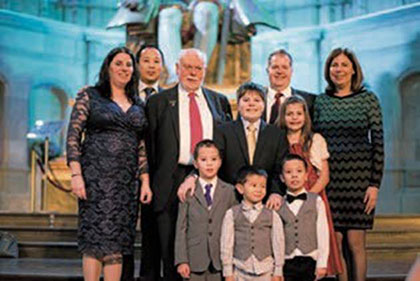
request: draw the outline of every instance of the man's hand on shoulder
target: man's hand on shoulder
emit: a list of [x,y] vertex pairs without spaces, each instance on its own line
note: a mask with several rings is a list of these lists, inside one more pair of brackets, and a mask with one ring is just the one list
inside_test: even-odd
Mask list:
[[178,197],[181,202],[184,203],[187,199],[188,194],[190,194],[192,197],[195,191],[195,183],[196,177],[193,175],[189,175],[180,186],[178,189],[177,194]]
[[277,211],[279,210],[283,202],[283,199],[279,194],[273,193],[269,196],[269,198],[266,203],[266,207],[269,209],[271,209]]
[[79,95],[86,91],[90,86],[88,85],[86,85],[84,86],[78,90],[77,95]]

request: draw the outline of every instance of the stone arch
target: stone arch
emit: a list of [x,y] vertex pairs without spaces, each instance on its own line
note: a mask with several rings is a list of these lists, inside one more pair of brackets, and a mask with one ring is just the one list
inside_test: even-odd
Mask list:
[[[35,125],[36,121],[40,120],[48,122],[51,121],[62,121],[66,119],[66,113],[68,102],[68,96],[62,88],[51,84],[41,84],[32,88],[29,94],[28,105],[28,126],[30,131]],[[61,134],[53,137],[52,140],[63,152],[64,140],[64,130],[62,130]]]
[[6,101],[5,97],[6,93],[6,86],[3,80],[0,77],[0,168],[3,164],[7,156],[7,148],[6,144],[7,138],[6,125],[5,127],[6,117],[6,108],[5,103]]
[[402,79],[399,86],[400,90],[401,104],[402,109],[401,114],[401,128],[402,138],[400,143],[403,154],[403,166],[405,183],[403,184],[407,187],[415,187],[420,188],[420,122],[419,124],[420,116],[420,112],[419,108],[420,100],[420,70],[409,74]]

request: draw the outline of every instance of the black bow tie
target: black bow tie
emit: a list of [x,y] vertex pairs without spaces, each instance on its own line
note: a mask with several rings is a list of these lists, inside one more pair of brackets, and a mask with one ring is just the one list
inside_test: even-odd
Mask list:
[[294,195],[287,194],[286,199],[289,204],[293,202],[295,200],[301,200],[305,201],[307,199],[307,195],[306,193],[302,193],[297,196],[292,196]]

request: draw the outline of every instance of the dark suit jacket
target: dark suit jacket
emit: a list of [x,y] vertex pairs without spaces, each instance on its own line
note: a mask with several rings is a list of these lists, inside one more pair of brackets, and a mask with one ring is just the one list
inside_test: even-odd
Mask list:
[[211,263],[216,270],[222,270],[220,258],[220,238],[223,219],[226,211],[238,203],[235,198],[234,187],[218,179],[217,186],[213,196],[213,204],[209,211],[204,195],[203,190],[197,179],[194,195],[192,197],[188,197],[186,203],[180,203],[176,228],[175,251],[175,264],[188,263],[192,272],[202,272],[206,271]]
[[[308,106],[308,108],[311,118],[313,117],[313,106],[315,102],[316,96],[317,95],[308,92],[296,89],[292,87],[291,89],[292,93],[292,95],[299,95],[304,98]],[[268,121],[266,119],[266,113],[264,110],[263,119],[264,121]],[[266,104],[266,109],[267,107],[267,102]],[[268,92],[268,87],[267,90]]]
[[308,108],[311,118],[313,117],[313,107],[315,102],[316,96],[317,95],[307,92],[292,88],[292,95],[298,95],[302,96],[305,100],[308,106]]
[[[281,171],[281,163],[288,150],[288,146],[284,130],[281,130],[273,125],[266,124],[262,119],[258,134],[257,143],[254,158],[253,166],[263,169],[268,173],[267,194],[273,193],[278,193],[283,194],[284,192],[279,176]],[[217,128],[215,136],[215,140],[220,148],[223,156],[222,166],[219,172],[219,177],[228,183],[235,184],[237,174],[241,167],[250,165],[248,151],[247,142],[245,132],[241,118],[239,118],[235,121],[226,123]]]
[[[150,96],[147,101],[146,108],[146,113],[149,123],[149,128],[146,137],[146,141],[151,182],[151,186],[154,198],[153,201],[154,210],[157,211],[163,210],[170,200],[177,196],[174,191],[184,179],[184,173],[177,173],[179,153],[179,118],[178,95],[178,84],[174,87]],[[208,89],[202,88],[205,97],[213,118],[214,128],[220,123],[231,120],[232,115],[230,105],[228,99],[224,96]]]

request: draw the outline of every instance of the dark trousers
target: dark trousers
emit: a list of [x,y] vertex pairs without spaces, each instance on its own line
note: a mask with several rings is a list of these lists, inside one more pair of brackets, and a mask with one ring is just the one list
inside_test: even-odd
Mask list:
[[[155,215],[151,206],[152,205],[142,205],[141,214],[141,223],[142,241],[140,269],[140,281],[160,281],[161,261],[159,239]],[[123,255],[123,263],[121,281],[135,281],[134,275],[135,269],[134,255]]]
[[309,257],[298,256],[291,259],[286,259],[284,264],[283,271],[285,281],[314,281],[316,277],[315,273],[316,267],[316,261]]
[[[123,255],[122,270],[121,279],[119,280],[124,281],[133,281],[135,280],[134,276],[135,266],[134,254],[132,255]],[[139,193],[138,191],[137,202],[139,201]],[[138,208],[136,211],[136,214],[138,214]],[[136,222],[138,217],[136,215]]]
[[160,246],[157,225],[156,220],[152,205],[141,205],[141,219],[142,245],[141,257],[140,270],[140,281],[160,281],[161,263]]
[[177,212],[178,208],[177,204],[172,204],[171,208],[169,208],[155,214],[157,223],[159,237],[161,248],[161,253],[163,265],[163,281],[175,281],[182,280],[180,276],[177,272],[176,268],[174,264],[174,252],[175,232],[177,216]]
[[123,255],[122,273],[120,281],[132,281],[136,280],[134,278],[134,255]]
[[178,202],[177,192],[179,185],[183,182],[187,175],[195,168],[191,165],[186,166],[178,164],[172,176],[173,180],[173,184],[170,197],[165,207],[162,211],[154,212],[154,217],[156,221],[161,252],[161,256],[163,265],[163,281],[178,281],[182,280],[181,276],[177,272],[174,262],[174,254],[175,234],[179,200]]

